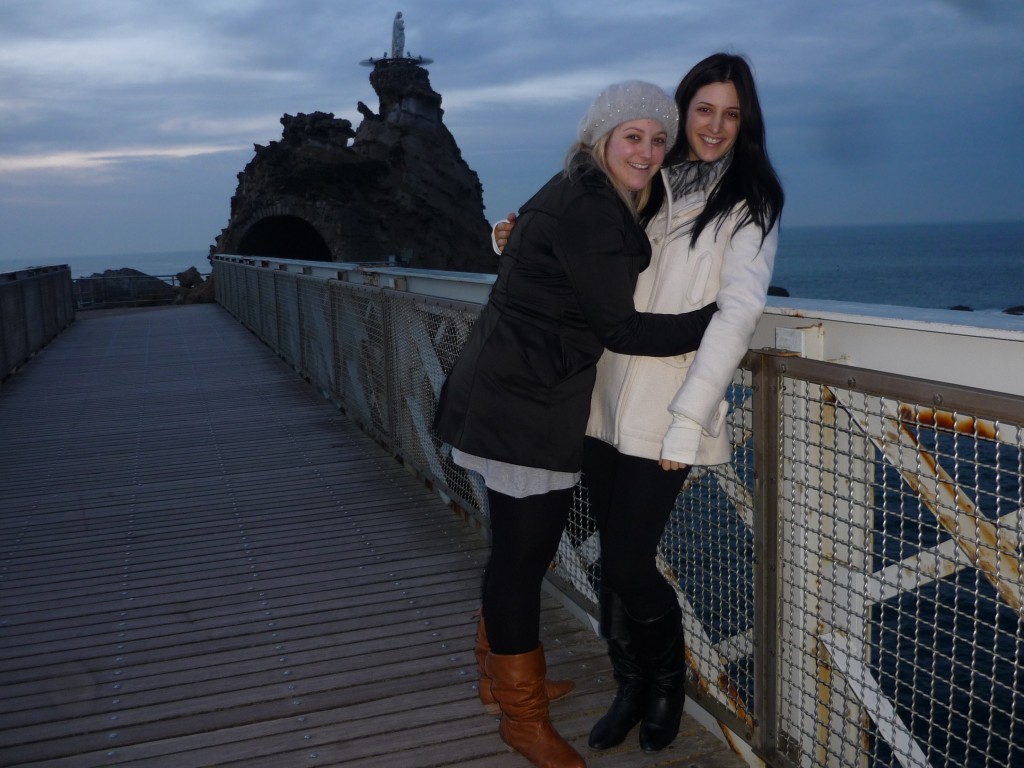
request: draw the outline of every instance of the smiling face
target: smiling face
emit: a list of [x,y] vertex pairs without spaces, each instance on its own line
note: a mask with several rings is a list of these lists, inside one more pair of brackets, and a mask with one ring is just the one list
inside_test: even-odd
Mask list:
[[609,172],[613,178],[627,189],[634,192],[642,190],[651,180],[661,167],[666,153],[667,133],[659,121],[645,118],[625,122],[615,127],[610,133],[605,152],[605,159]]
[[730,82],[715,82],[704,86],[697,90],[686,111],[684,134],[689,147],[688,159],[712,162],[724,156],[734,145],[739,134],[741,118],[739,97],[735,86]]

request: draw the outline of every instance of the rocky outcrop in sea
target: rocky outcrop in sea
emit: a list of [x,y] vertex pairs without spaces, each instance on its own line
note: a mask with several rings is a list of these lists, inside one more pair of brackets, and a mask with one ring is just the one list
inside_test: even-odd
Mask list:
[[238,177],[237,190],[231,201],[230,220],[210,251],[216,253],[343,262],[394,263],[411,267],[476,272],[496,272],[496,258],[490,248],[490,226],[484,216],[482,188],[477,174],[467,166],[454,139],[442,121],[441,96],[431,88],[427,72],[416,59],[386,58],[374,62],[370,81],[381,102],[377,112],[359,103],[363,120],[354,130],[350,121],[322,112],[282,116],[282,140],[255,146],[255,155]]

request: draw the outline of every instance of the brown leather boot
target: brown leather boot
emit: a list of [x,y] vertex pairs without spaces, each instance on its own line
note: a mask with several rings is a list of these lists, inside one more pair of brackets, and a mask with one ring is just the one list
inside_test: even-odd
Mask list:
[[499,734],[503,741],[539,768],[586,768],[585,760],[561,737],[550,722],[548,710],[548,700],[544,690],[546,667],[542,645],[528,653],[511,655],[488,654],[485,659],[485,669],[492,681],[491,689],[502,711]]
[[[491,714],[497,714],[501,711],[491,689],[491,678],[486,674],[484,661],[490,649],[482,613],[479,619],[475,650],[479,673],[479,697],[487,712]],[[570,680],[544,680],[545,691],[549,701],[553,701],[563,697],[575,689],[575,683]]]

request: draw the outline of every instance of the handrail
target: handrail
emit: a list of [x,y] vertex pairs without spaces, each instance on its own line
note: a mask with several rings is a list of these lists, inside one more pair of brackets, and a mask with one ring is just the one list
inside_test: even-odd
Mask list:
[[46,345],[75,319],[75,306],[72,296],[70,268],[66,265],[40,267],[0,274],[0,381],[4,380]]
[[[161,306],[174,304],[180,301],[183,289],[179,284],[179,275],[151,275],[139,273],[137,274],[107,274],[75,278],[73,282],[74,297],[78,309],[102,309],[128,307]],[[209,275],[198,275],[204,279]]]

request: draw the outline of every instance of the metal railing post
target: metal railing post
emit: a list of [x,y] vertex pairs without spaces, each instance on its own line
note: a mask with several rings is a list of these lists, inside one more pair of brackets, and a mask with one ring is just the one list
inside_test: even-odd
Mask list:
[[783,369],[781,356],[771,353],[757,354],[753,372],[754,446],[756,474],[754,486],[755,508],[762,513],[755,516],[753,534],[756,596],[754,607],[754,662],[756,695],[754,728],[755,750],[765,758],[779,753],[778,704],[779,643],[779,538],[780,522],[779,503],[781,395],[780,384]]

